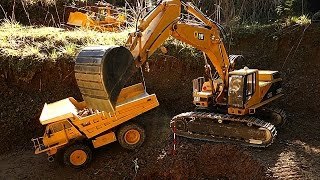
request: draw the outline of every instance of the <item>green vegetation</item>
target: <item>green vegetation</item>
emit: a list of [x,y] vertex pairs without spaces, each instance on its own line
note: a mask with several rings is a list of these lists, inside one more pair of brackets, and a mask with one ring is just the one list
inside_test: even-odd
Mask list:
[[[12,61],[17,60],[24,60],[41,62],[48,61],[54,62],[59,59],[75,60],[73,59],[81,49],[86,46],[103,45],[123,45],[127,39],[129,31],[130,33],[134,29],[128,29],[121,32],[103,32],[105,33],[85,29],[65,30],[60,28],[48,27],[41,27],[25,26],[13,21],[5,20],[0,25],[0,50],[1,52],[0,57],[3,59],[8,59]],[[197,58],[201,58],[203,55],[199,51],[188,45],[172,38],[169,38],[165,44],[170,52],[166,56],[176,55]],[[154,55],[162,55],[159,49]]]
[[60,58],[69,58],[76,55],[82,47],[93,45],[105,45],[112,44],[123,45],[127,37],[128,31],[124,31],[120,33],[114,33],[108,32],[104,33],[88,30],[83,30],[79,29],[70,31],[51,27],[39,27],[37,28],[29,26],[23,26],[16,22],[4,21],[0,26],[0,44],[1,56],[7,58],[16,59],[17,57],[22,60],[25,59],[30,59],[40,61],[55,61]]
[[[72,61],[82,47],[93,45],[105,45],[112,44],[123,45],[127,37],[128,32],[134,31],[131,29],[116,33],[106,32],[104,33],[88,30],[79,29],[70,31],[58,28],[41,26],[25,26],[15,21],[18,21],[24,24],[32,25],[36,22],[48,26],[57,26],[58,22],[62,22],[63,9],[62,5],[68,1],[62,0],[6,0],[0,3],[4,8],[0,14],[0,19],[2,14],[8,19],[2,19],[0,26],[0,61],[5,60],[13,64],[23,64],[23,62],[45,62],[49,61],[54,62],[60,59],[66,59]],[[226,28],[230,33],[226,43],[226,47],[232,43],[232,39],[249,35],[268,29],[273,29],[280,30],[286,26],[290,26],[294,24],[305,25],[310,23],[310,18],[306,15],[298,16],[302,13],[292,13],[295,9],[303,7],[295,0],[286,0],[281,2],[274,0],[266,2],[262,0],[254,1],[234,1],[221,1],[221,21]],[[168,47],[169,53],[164,56],[179,57],[179,59],[198,58],[203,58],[203,54],[197,50],[190,46],[175,40],[169,39],[164,46]],[[195,4],[214,20],[216,17],[216,1],[199,3],[201,2],[194,1]],[[111,0],[112,3],[124,5],[119,2]],[[12,2],[16,2],[16,8],[12,7]],[[161,51],[156,51],[155,55],[161,55]],[[78,2],[82,0],[71,0],[69,2]],[[23,14],[18,16],[14,16],[15,13]],[[38,7],[39,11],[31,10]],[[274,19],[277,13],[278,19]],[[47,14],[44,18],[43,13]],[[268,21],[268,25],[264,24]]]

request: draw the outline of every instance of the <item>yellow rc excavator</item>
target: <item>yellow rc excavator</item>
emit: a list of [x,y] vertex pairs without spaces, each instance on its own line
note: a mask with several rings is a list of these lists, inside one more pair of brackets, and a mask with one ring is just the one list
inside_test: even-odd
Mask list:
[[[85,101],[91,106],[95,106],[97,100],[103,100],[104,111],[113,111],[120,91],[125,83],[147,60],[163,43],[167,38],[171,36],[196,48],[204,53],[206,62],[205,69],[205,76],[193,80],[193,92],[195,111],[179,114],[172,119],[170,124],[172,129],[175,129],[177,135],[186,137],[213,141],[236,142],[245,145],[257,147],[267,147],[272,143],[277,133],[275,126],[280,126],[285,122],[286,116],[282,110],[273,108],[266,108],[268,104],[282,96],[282,80],[278,71],[271,71],[245,68],[234,70],[236,61],[243,57],[239,55],[227,55],[220,33],[224,33],[221,25],[208,18],[198,9],[190,3],[185,3],[179,0],[161,0],[138,24],[135,32],[130,33],[126,44],[127,52],[114,53],[113,56],[106,56],[107,52],[115,49],[111,47],[88,47],[82,51],[77,58],[76,67],[77,74],[86,74],[97,73],[93,68],[103,62],[107,65],[101,70],[108,81],[104,83],[108,95],[84,94]],[[198,21],[189,22],[181,17],[181,6]],[[207,60],[207,56],[219,76],[213,77],[210,66]],[[78,84],[84,93],[87,88],[94,88],[85,84]],[[97,98],[92,99],[93,95]],[[90,63],[82,64],[90,61]]]
[[[88,105],[93,107],[100,100],[104,111],[114,111],[119,92],[126,82],[147,60],[166,39],[171,36],[196,48],[204,53],[206,62],[205,69],[205,76],[193,80],[193,92],[195,111],[180,114],[171,119],[171,127],[176,130],[177,135],[191,138],[215,141],[230,141],[256,147],[266,147],[270,145],[277,133],[275,126],[281,126],[285,121],[286,117],[283,111],[279,109],[267,108],[266,105],[282,96],[282,80],[278,71],[271,71],[245,68],[237,70],[234,69],[236,61],[243,56],[237,55],[227,55],[220,33],[224,32],[221,25],[208,18],[198,9],[190,3],[185,3],[179,0],[162,0],[142,19],[134,32],[129,34],[125,50],[113,53],[113,56],[108,56],[108,51],[116,51],[115,47],[88,47],[80,52],[76,62],[76,75],[91,74],[103,75],[108,80],[104,82],[107,92],[103,95],[83,93],[84,98]],[[181,6],[199,21],[188,22],[181,17]],[[94,87],[83,83],[78,85],[83,92]],[[219,77],[213,77],[207,57],[214,67]],[[99,66],[102,62],[106,64],[98,74],[94,67]]]
[[[246,68],[238,70],[234,69],[236,60],[243,57],[238,55],[232,55],[228,56],[221,38],[222,27],[217,23],[209,19],[190,3],[185,3],[178,0],[162,0],[141,20],[134,33],[130,33],[125,47],[121,46],[95,46],[83,48],[75,60],[75,76],[84,102],[78,102],[70,98],[46,105],[43,109],[40,119],[41,124],[48,125],[43,137],[32,139],[37,153],[47,152],[51,161],[55,155],[62,151],[65,164],[75,167],[84,167],[90,162],[91,156],[90,146],[96,148],[118,140],[123,147],[130,149],[138,148],[143,142],[145,136],[142,127],[126,122],[137,116],[158,106],[157,96],[147,94],[142,84],[137,84],[129,87],[123,88],[127,81],[147,60],[166,39],[171,36],[200,50],[205,54],[205,76],[193,80],[193,91],[194,103],[196,107],[195,111],[180,114],[171,119],[171,128],[175,130],[177,135],[192,138],[216,141],[230,141],[257,147],[265,147],[270,145],[276,135],[275,125],[282,125],[285,120],[285,115],[282,110],[266,108],[266,105],[282,96],[281,79],[278,71],[268,71]],[[182,5],[186,11],[197,19],[198,23],[187,21],[180,17]],[[207,57],[215,68],[219,77],[213,77]]]

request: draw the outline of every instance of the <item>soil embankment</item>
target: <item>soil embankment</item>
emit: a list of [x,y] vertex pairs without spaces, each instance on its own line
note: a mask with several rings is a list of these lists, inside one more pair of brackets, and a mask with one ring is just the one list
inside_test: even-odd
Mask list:
[[[30,161],[38,163],[50,172],[53,168],[57,171],[46,174],[37,174],[43,177],[60,178],[64,173],[64,177],[77,177],[88,178],[115,177],[120,178],[131,177],[135,175],[132,160],[138,158],[139,166],[138,177],[146,179],[159,176],[169,179],[174,178],[200,177],[208,178],[245,179],[245,175],[252,178],[266,177],[266,173],[274,177],[284,177],[317,179],[320,167],[320,137],[318,115],[320,82],[317,77],[320,69],[320,46],[320,25],[310,25],[306,30],[305,27],[295,26],[279,31],[273,27],[251,30],[245,29],[234,34],[229,54],[241,54],[245,56],[245,61],[237,63],[253,68],[277,70],[281,72],[284,80],[283,85],[285,96],[274,104],[285,109],[288,114],[288,124],[278,133],[278,137],[272,146],[264,150],[260,150],[227,145],[184,140],[180,143],[178,156],[174,157],[167,154],[171,142],[168,124],[171,116],[181,112],[192,110],[192,87],[191,80],[202,75],[203,65],[201,61],[193,61],[192,57],[187,57],[173,47],[168,48],[169,54],[176,57],[158,55],[150,61],[150,73],[144,72],[148,92],[156,93],[161,105],[155,110],[141,117],[147,129],[147,142],[139,151],[129,152],[122,149],[115,143],[109,146],[96,150],[94,163],[86,170],[74,173],[55,164],[47,164],[41,157],[27,156],[24,152],[21,156],[22,165]],[[3,59],[0,68],[0,95],[2,99],[0,103],[0,113],[1,145],[0,152],[5,153],[0,158],[2,162],[8,162],[1,173],[8,174],[13,173],[12,177],[33,177],[37,172],[19,172],[15,165],[21,161],[11,161],[16,155],[6,153],[13,150],[31,149],[31,138],[42,134],[43,130],[38,121],[44,102],[53,102],[71,96],[81,99],[74,77],[72,60],[59,60],[55,63],[43,63],[30,69],[18,67],[9,63],[9,59]]]

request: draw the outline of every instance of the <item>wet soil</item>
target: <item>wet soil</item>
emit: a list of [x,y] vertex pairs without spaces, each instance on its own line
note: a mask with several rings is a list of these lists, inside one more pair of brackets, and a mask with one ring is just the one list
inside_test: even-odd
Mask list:
[[[320,125],[318,108],[320,104],[318,98],[320,86],[318,75],[320,68],[319,60],[320,54],[320,26],[312,25],[307,28],[298,26],[290,27],[280,31],[276,31],[275,27],[252,31],[246,31],[235,34],[230,49],[231,54],[243,54],[246,59],[238,64],[246,65],[251,68],[278,70],[282,73],[285,96],[272,104],[285,110],[288,116],[288,122],[284,128],[278,130],[278,137],[270,147],[263,149],[250,148],[229,144],[205,142],[178,138],[177,156],[172,156],[172,137],[169,128],[169,120],[175,115],[182,112],[192,110],[192,89],[191,80],[203,74],[203,64],[191,57],[187,58],[173,49],[168,49],[176,58],[158,55],[151,60],[149,73],[144,73],[148,92],[157,94],[160,103],[160,107],[143,115],[137,119],[146,127],[147,137],[145,144],[137,150],[129,152],[116,143],[94,150],[94,161],[86,170],[75,170],[61,166],[57,163],[47,163],[45,155],[33,155],[30,138],[42,135],[43,129],[38,122],[42,107],[45,102],[53,102],[71,96],[81,99],[73,74],[73,61],[59,61],[55,64],[50,63],[44,64],[33,69],[18,71],[5,63],[1,63],[0,92],[1,101],[0,105],[1,113],[0,127],[1,131],[0,143],[4,145],[0,146],[0,177],[18,178],[53,179],[69,178],[86,179],[149,179],[286,179],[319,179],[320,169]],[[134,162],[137,158],[139,168],[136,174]]]

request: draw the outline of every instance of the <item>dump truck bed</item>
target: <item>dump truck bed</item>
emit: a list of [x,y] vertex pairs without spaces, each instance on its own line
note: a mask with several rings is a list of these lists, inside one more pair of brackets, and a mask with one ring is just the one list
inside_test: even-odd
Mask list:
[[157,100],[155,93],[150,95],[146,93],[140,96],[139,94],[136,98],[132,98],[129,102],[124,102],[116,106],[115,114],[110,113],[106,112],[101,112],[82,118],[78,116],[73,120],[74,125],[78,127],[80,131],[84,133],[88,138],[94,137],[127,121],[132,119],[137,116],[154,108],[158,106],[159,104]]
[[56,122],[67,119],[70,119],[75,126],[83,133],[89,138],[94,137],[119,125],[133,118],[158,106],[159,104],[155,94],[148,95],[145,91],[143,85],[140,83],[135,85],[127,87],[122,89],[119,96],[116,107],[114,112],[98,111],[91,115],[83,117],[79,116],[78,113],[81,110],[88,108],[84,102],[77,102],[74,98],[70,97],[50,104],[45,104],[40,119],[41,124],[47,124]]

